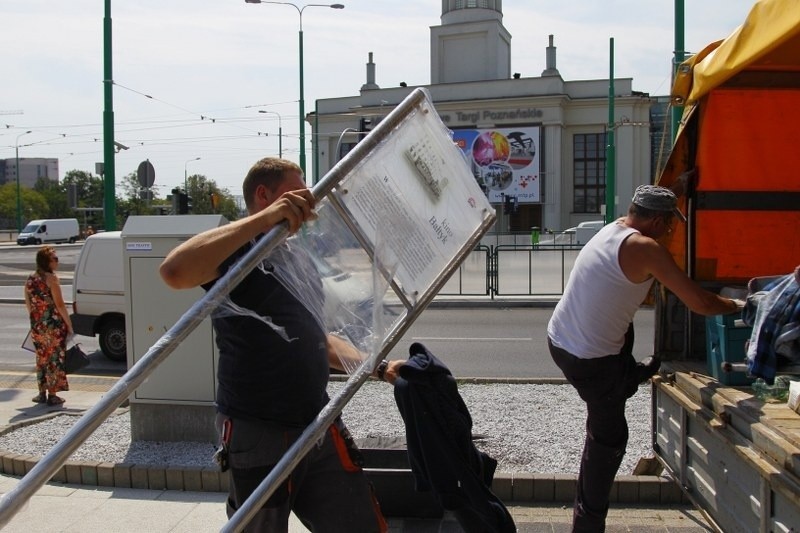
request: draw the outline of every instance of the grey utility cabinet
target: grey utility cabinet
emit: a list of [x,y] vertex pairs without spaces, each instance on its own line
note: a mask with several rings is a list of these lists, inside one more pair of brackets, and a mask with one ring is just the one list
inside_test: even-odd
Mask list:
[[[176,290],[167,286],[159,275],[159,266],[170,251],[188,238],[206,230],[226,224],[228,220],[220,215],[189,215],[185,216],[130,216],[122,231],[126,304],[126,325],[129,368],[146,355],[148,351],[183,315],[205,292],[201,289]],[[214,406],[216,385],[217,351],[210,318],[206,318],[153,372],[130,398],[132,440],[163,441],[215,441]]]

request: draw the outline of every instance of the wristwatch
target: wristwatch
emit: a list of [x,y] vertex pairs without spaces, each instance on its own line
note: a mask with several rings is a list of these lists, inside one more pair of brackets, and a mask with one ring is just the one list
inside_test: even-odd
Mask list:
[[376,371],[376,375],[380,381],[386,381],[385,377],[385,373],[387,369],[389,364],[388,360],[384,359],[378,364]]

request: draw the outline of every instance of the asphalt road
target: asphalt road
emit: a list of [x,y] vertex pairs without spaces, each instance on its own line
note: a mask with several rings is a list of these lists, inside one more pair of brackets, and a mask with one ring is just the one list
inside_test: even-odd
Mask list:
[[[404,359],[408,357],[408,347],[414,342],[420,342],[447,364],[456,377],[509,378],[562,378],[562,374],[551,360],[546,343],[546,325],[553,310],[538,308],[508,308],[446,309],[430,308],[424,311],[392,351],[390,358]],[[28,329],[24,306],[20,304],[0,304],[0,371],[33,371],[32,354],[21,349],[20,345]],[[88,374],[121,375],[126,369],[124,364],[110,361],[98,350],[97,339],[77,336],[85,351],[90,354],[93,363],[84,372]],[[641,309],[636,318],[636,352],[640,359],[652,353],[653,325],[653,311]]]
[[[551,359],[546,344],[546,326],[553,309],[534,307],[503,307],[499,302],[496,307],[462,308],[429,308],[423,312],[390,353],[390,358],[403,359],[408,358],[408,348],[414,342],[420,342],[447,364],[456,377],[548,379],[564,377]],[[0,371],[33,371],[32,354],[21,349],[20,345],[28,329],[24,306],[20,304],[0,304]],[[10,279],[4,280],[0,276],[0,293],[22,291],[21,284],[32,269],[36,247],[19,247],[15,246],[0,246],[0,273],[4,273]],[[125,364],[109,361],[98,349],[97,338],[79,337],[79,341],[92,360],[91,366],[86,369],[86,374],[122,375],[126,369]],[[635,319],[636,335],[635,352],[640,359],[653,353],[654,312],[643,308]],[[62,285],[66,301],[72,300],[69,286],[81,244],[71,245],[58,245]]]
[[[27,277],[35,268],[35,256],[41,246],[19,246],[15,244],[1,243],[0,248],[0,286],[21,285]],[[59,258],[59,276],[63,282],[71,282],[73,272],[83,243],[65,244],[54,245]],[[70,295],[65,295],[68,300]]]

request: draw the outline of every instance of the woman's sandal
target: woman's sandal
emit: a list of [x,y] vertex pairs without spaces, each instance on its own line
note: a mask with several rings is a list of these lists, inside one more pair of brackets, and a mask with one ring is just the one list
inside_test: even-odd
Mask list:
[[44,393],[40,393],[40,394],[32,398],[33,403],[44,403],[47,401],[47,397]]
[[54,395],[51,395],[47,400],[47,405],[53,406],[62,404],[66,401],[62,398]]

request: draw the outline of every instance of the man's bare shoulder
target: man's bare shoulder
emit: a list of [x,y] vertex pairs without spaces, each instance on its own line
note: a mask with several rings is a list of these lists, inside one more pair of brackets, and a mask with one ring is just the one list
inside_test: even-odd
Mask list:
[[620,248],[619,257],[621,267],[630,280],[635,282],[639,282],[643,281],[652,275],[658,270],[658,265],[662,263],[669,255],[664,247],[652,238],[638,233],[633,233],[625,240]]
[[630,234],[624,241],[622,246],[632,250],[643,251],[645,252],[652,249],[661,247],[657,241],[652,238],[637,232]]

